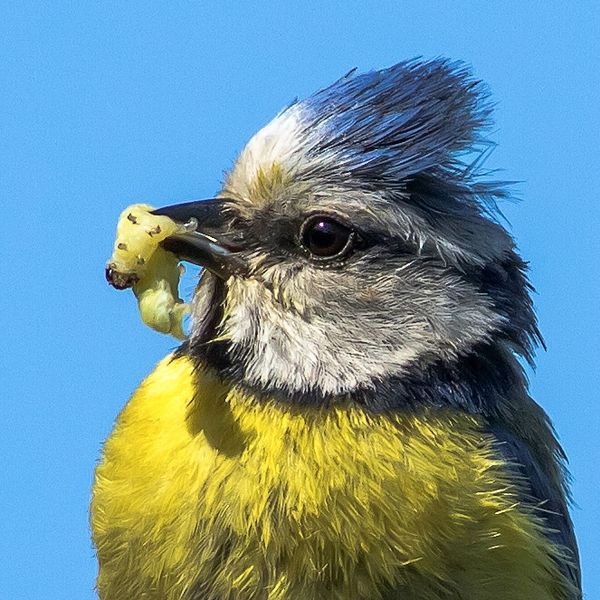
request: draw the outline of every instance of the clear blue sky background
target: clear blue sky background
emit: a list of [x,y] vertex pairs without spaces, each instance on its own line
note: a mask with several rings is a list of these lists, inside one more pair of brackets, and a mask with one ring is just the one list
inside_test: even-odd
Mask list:
[[442,55],[466,60],[491,87],[497,104],[495,139],[500,145],[488,164],[505,169],[505,178],[524,182],[517,189],[524,202],[504,207],[523,254],[531,261],[538,313],[550,350],[540,353],[532,382],[533,393],[551,415],[571,459],[576,503],[574,514],[583,560],[587,598],[600,598],[599,468],[598,340],[599,270],[600,24],[598,2],[329,2],[321,3],[277,2],[130,2],[2,2],[0,18],[0,194],[2,214],[0,242],[3,288],[0,298],[2,414],[0,441],[0,599],[92,600],[96,563],[88,532],[88,501],[93,468],[113,421],[132,389],[175,342],[141,326],[131,294],[115,292],[104,283],[103,266],[111,250],[116,219],[123,206],[142,201],[157,205],[210,196],[248,137],[294,97],[308,94],[356,66],[363,70],[385,66],[409,57]]

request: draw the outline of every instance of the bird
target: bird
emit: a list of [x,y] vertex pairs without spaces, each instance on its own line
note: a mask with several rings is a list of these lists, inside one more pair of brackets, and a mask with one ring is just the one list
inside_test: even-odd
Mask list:
[[513,189],[483,165],[494,144],[489,140],[493,107],[488,87],[461,60],[416,58],[377,71],[352,72],[306,98],[294,101],[249,140],[214,198],[162,207],[147,213],[182,227],[160,241],[161,250],[202,267],[192,300],[190,333],[139,386],[119,415],[96,468],[91,507],[91,528],[99,566],[97,588],[100,600],[576,600],[582,598],[578,552],[569,510],[570,496],[566,458],[546,412],[531,397],[524,368],[543,341],[534,310],[527,266],[498,208]]

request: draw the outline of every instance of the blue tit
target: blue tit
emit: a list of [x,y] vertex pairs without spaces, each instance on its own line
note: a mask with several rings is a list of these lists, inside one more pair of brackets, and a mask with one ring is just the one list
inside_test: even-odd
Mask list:
[[[91,513],[93,537],[99,560],[98,590],[101,600],[575,600],[581,597],[577,549],[569,514],[564,455],[545,412],[530,396],[520,359],[531,362],[540,339],[525,264],[495,212],[496,202],[508,195],[505,185],[490,180],[480,167],[491,111],[487,90],[462,63],[438,60],[404,62],[383,70],[347,76],[282,111],[248,142],[216,198],[145,211],[145,219],[167,219],[170,229],[155,245],[176,264],[183,259],[204,267],[191,304],[191,331],[180,347],[162,361],[135,392],[119,416],[96,472]],[[172,279],[167,303],[160,307],[165,329],[182,333],[169,318],[183,314]]]

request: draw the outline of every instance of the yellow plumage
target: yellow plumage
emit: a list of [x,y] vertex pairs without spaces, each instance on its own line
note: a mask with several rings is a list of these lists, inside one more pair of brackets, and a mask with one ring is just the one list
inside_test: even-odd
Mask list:
[[223,383],[213,372],[198,372],[188,358],[165,358],[129,401],[105,447],[103,460],[97,470],[92,509],[92,527],[100,561],[99,592],[102,600],[259,600],[376,599],[550,600],[565,598],[567,586],[551,558],[559,554],[544,535],[538,518],[519,504],[515,481],[507,466],[494,458],[492,439],[483,434],[477,417],[456,411],[414,412],[372,415],[355,405],[302,409],[251,397]]

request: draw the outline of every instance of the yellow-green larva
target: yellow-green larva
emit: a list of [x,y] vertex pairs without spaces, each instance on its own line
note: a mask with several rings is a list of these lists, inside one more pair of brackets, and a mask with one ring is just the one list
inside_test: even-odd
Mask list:
[[106,272],[108,281],[118,289],[132,288],[137,299],[141,317],[145,324],[158,331],[182,339],[186,338],[182,322],[184,317],[189,311],[189,307],[179,296],[178,287],[183,268],[177,256],[163,249],[160,245],[165,239],[181,230],[181,226],[168,217],[152,214],[153,207],[143,204],[130,205],[123,211],[119,219],[113,253],[107,264]]

